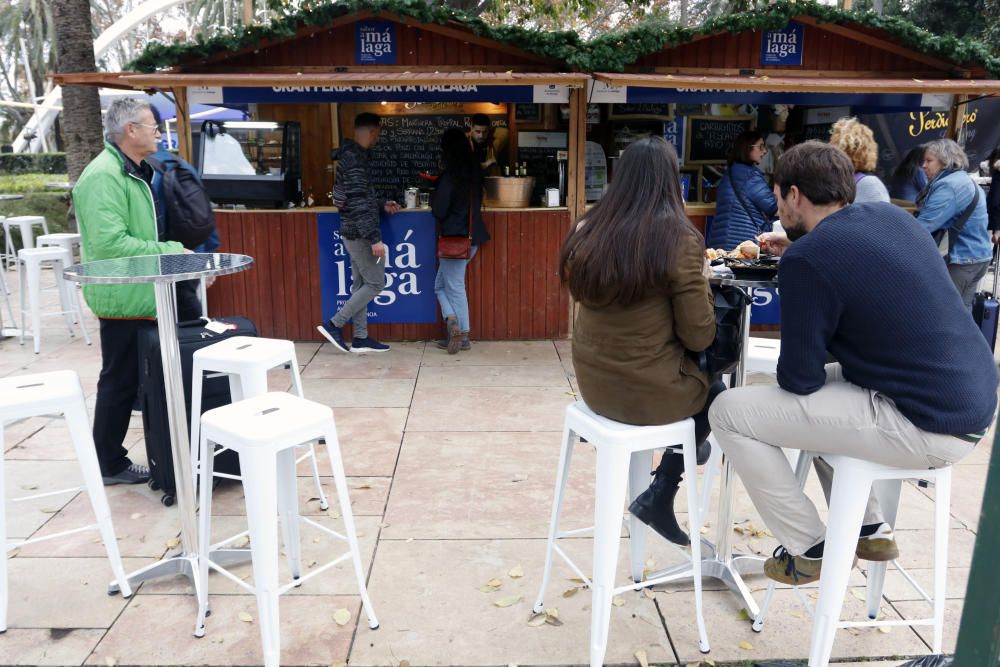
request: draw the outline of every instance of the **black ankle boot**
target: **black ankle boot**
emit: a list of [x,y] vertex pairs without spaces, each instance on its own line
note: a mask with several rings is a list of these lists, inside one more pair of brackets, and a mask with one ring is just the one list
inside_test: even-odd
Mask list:
[[673,506],[680,482],[680,475],[665,475],[658,472],[654,480],[648,489],[638,496],[629,507],[629,512],[670,542],[682,546],[687,546],[690,541],[688,536],[680,527],[676,519]]

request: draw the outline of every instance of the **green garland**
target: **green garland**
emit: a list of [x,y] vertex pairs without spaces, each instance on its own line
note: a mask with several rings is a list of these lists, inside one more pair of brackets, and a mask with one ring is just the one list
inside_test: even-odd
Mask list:
[[152,43],[126,67],[135,71],[152,72],[159,68],[200,60],[221,52],[237,52],[263,42],[290,39],[303,27],[328,25],[334,18],[366,10],[376,14],[387,12],[411,18],[419,22],[443,24],[457,21],[475,34],[565,63],[572,69],[590,72],[623,70],[642,56],[685,43],[696,37],[721,32],[737,33],[749,30],[773,30],[782,28],[795,16],[810,16],[822,22],[859,25],[881,30],[904,46],[961,66],[983,66],[992,78],[1000,78],[1000,61],[984,43],[948,35],[936,35],[900,18],[879,16],[871,12],[852,13],[808,0],[796,2],[784,0],[750,11],[714,17],[695,27],[681,26],[662,15],[654,14],[632,29],[603,35],[587,43],[582,42],[576,33],[530,30],[515,26],[490,26],[480,19],[442,5],[428,3],[424,0],[317,0],[317,5],[309,5],[297,11],[277,10],[279,17],[270,24],[223,31],[209,38],[199,35],[194,42]]

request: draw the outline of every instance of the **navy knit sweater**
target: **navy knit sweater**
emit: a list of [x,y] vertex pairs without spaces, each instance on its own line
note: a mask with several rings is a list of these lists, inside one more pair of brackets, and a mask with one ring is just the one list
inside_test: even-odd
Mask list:
[[783,255],[778,273],[781,297],[781,353],[777,370],[780,387],[801,396],[819,390],[824,384],[827,351],[841,363],[845,378],[853,384],[885,394],[912,423],[924,431],[959,435],[988,428],[996,408],[998,375],[990,348],[967,311],[930,236],[912,216],[890,203],[855,204],[826,217],[814,230],[793,243]]

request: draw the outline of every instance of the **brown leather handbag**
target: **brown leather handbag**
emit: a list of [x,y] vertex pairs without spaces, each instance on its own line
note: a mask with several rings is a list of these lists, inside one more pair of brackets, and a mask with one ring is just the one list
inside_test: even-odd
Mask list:
[[470,192],[469,217],[469,231],[467,236],[444,236],[442,235],[438,237],[437,253],[438,259],[469,259],[471,254],[472,220],[472,197]]

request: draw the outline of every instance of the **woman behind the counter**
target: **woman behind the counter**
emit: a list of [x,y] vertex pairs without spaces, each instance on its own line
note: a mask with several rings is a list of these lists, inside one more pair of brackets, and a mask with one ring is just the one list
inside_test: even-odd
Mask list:
[[482,175],[465,133],[457,128],[449,128],[442,136],[441,142],[443,170],[432,199],[432,212],[438,224],[438,234],[445,236],[469,236],[471,223],[471,250],[469,259],[440,259],[434,288],[447,328],[447,338],[436,343],[450,354],[471,348],[469,310],[465,282],[466,267],[475,255],[479,246],[490,238],[481,215],[483,184]]
[[771,231],[773,219],[777,211],[777,200],[757,166],[767,152],[763,136],[757,131],[748,131],[739,135],[735,142],[726,171],[718,186],[715,216],[711,223],[706,240],[707,247],[731,250],[744,241],[756,239],[759,234]]
[[[615,421],[639,425],[669,424],[693,416],[701,463],[709,456],[707,406],[724,385],[711,382],[690,353],[705,350],[715,338],[714,306],[705,270],[704,239],[684,214],[676,152],[668,142],[656,136],[636,141],[625,150],[607,192],[563,242],[560,259],[560,276],[579,305],[572,343],[572,358],[582,398],[593,411]],[[688,537],[674,519],[673,503],[683,471],[683,457],[666,453],[661,460],[653,483],[628,509],[672,543],[688,544]]]

